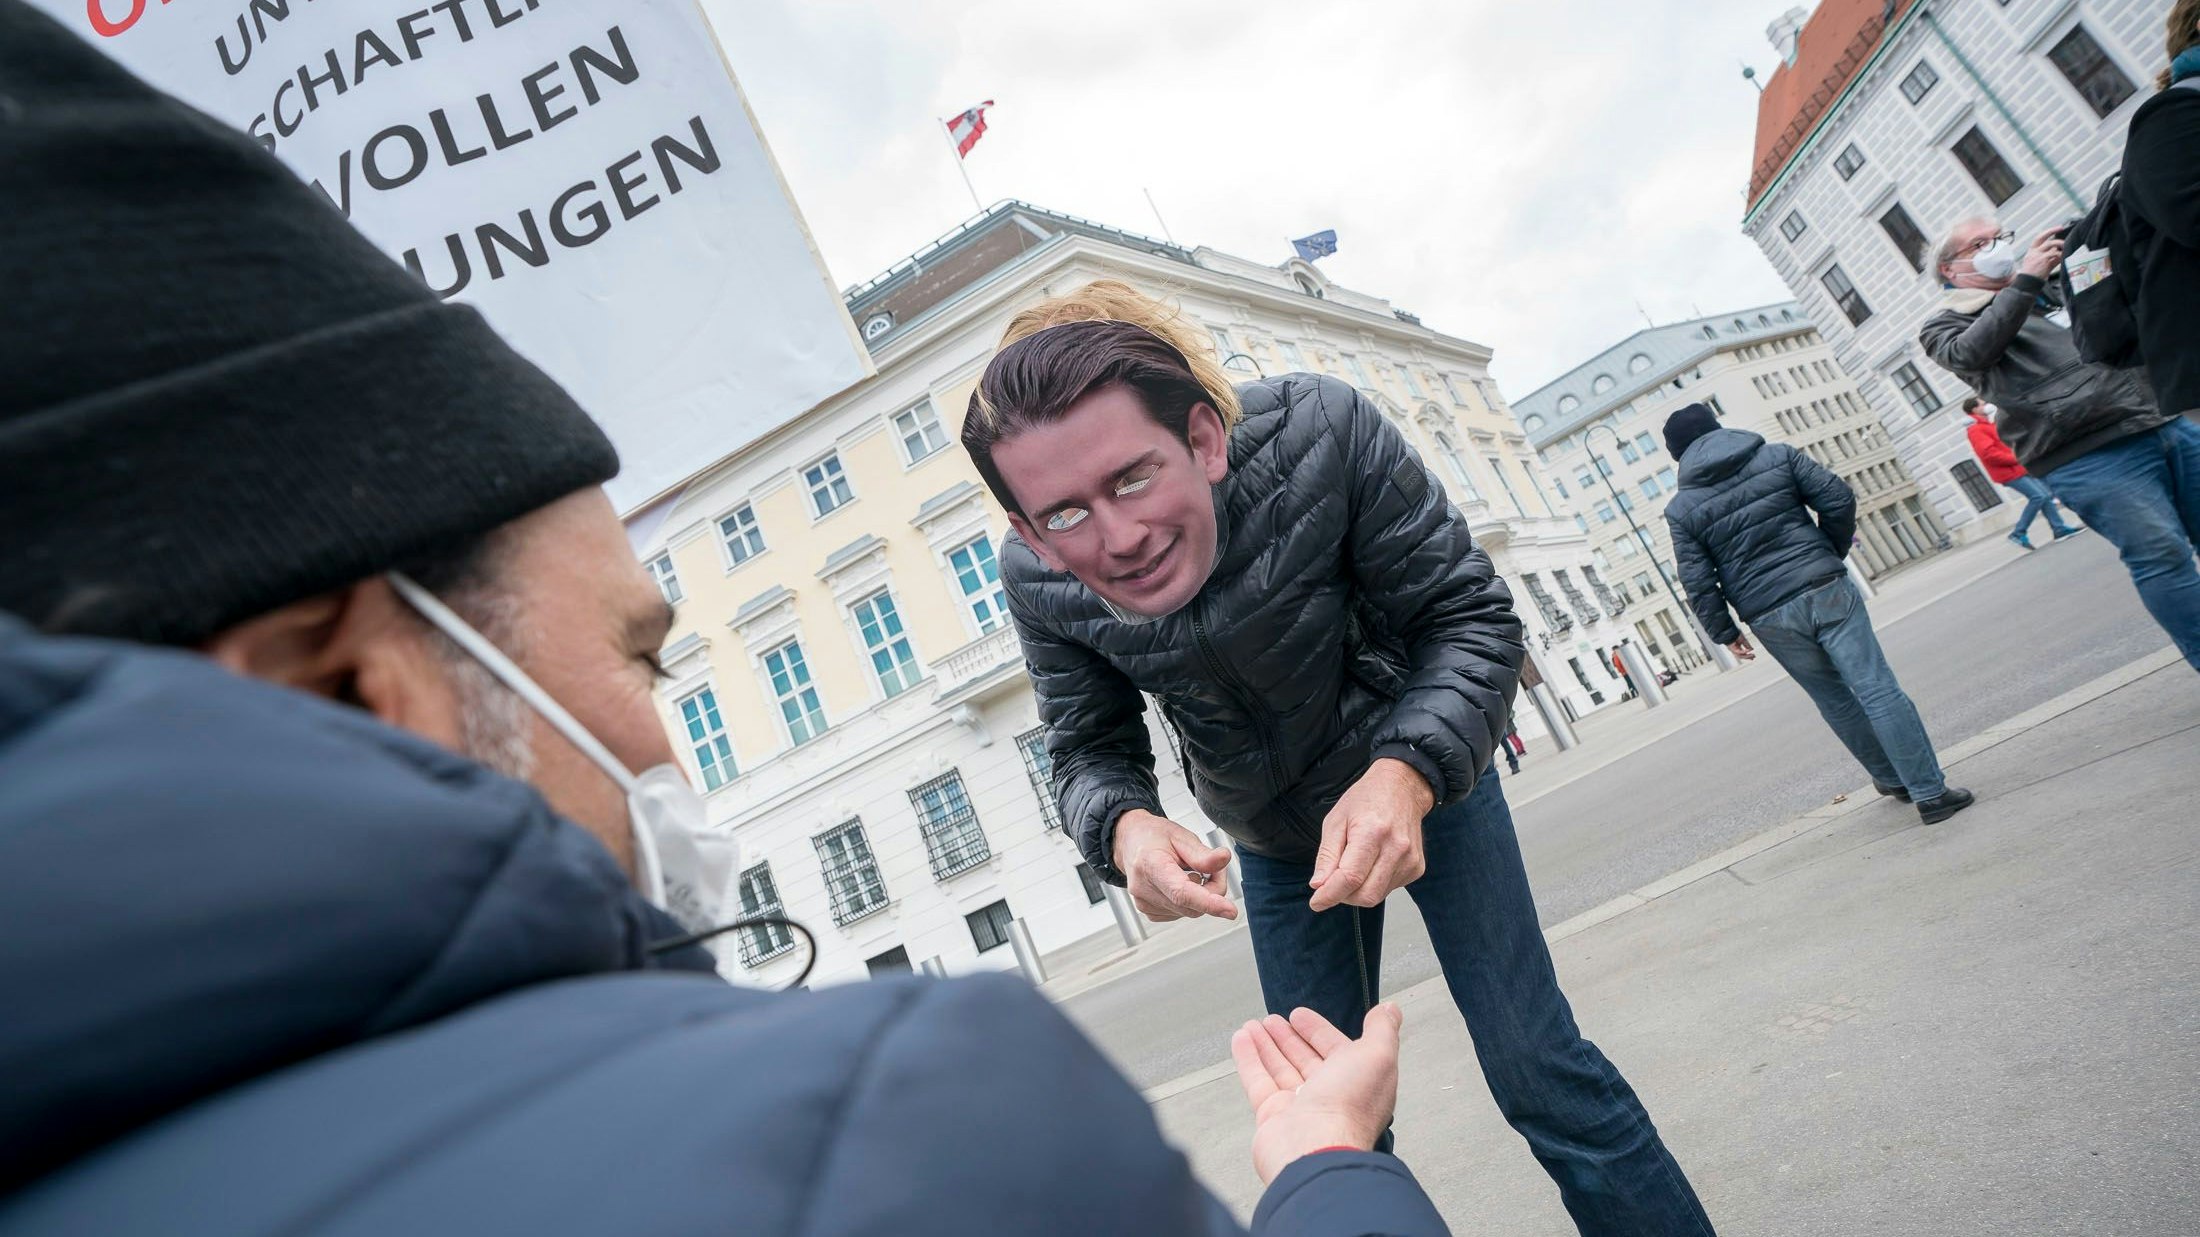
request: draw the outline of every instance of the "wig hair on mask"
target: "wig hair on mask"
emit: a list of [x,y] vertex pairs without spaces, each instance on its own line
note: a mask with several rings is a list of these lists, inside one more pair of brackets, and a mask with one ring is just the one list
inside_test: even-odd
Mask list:
[[961,433],[962,444],[998,502],[1011,513],[1024,514],[994,463],[993,448],[1028,428],[1057,421],[1086,397],[1117,386],[1136,394],[1154,420],[1187,444],[1192,410],[1202,403],[1214,408],[1226,432],[1241,418],[1240,402],[1205,330],[1174,308],[1115,280],[1100,280],[1027,308],[1012,319],[970,402]]

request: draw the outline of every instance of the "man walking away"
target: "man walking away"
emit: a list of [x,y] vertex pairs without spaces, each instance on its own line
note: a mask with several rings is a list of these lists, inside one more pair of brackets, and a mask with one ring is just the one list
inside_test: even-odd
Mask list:
[[1667,506],[1677,568],[1703,629],[1745,660],[1755,652],[1734,622],[1737,612],[1808,695],[1833,731],[1870,774],[1879,793],[1913,802],[1927,825],[1942,822],[1975,801],[1970,791],[1948,786],[1920,717],[1885,660],[1861,596],[1842,564],[1854,532],[1854,493],[1837,476],[1788,444],[1769,444],[1756,433],[1722,428],[1711,410],[1699,402],[1675,412],[1663,428],[1668,451],[1679,464],[1679,493]]
[[2200,670],[2200,571],[2194,563],[2194,541],[2200,538],[2200,426],[2160,409],[2143,374],[2084,361],[2067,329],[2047,317],[2055,306],[2046,279],[2063,257],[2061,228],[2041,233],[2024,252],[1993,218],[1960,223],[1941,244],[1937,268],[1945,289],[1943,308],[1921,326],[1919,341],[1926,353],[1997,407],[1996,427],[2029,474],[2046,482],[2061,501],[2117,547],[2145,606],[2195,668]]
[[2035,519],[2044,511],[2056,542],[2084,530],[2064,523],[2054,493],[2040,480],[2028,475],[2014,453],[2000,436],[1991,418],[1993,407],[1975,395],[1964,400],[1963,409],[1971,419],[1967,432],[1973,450],[1991,480],[2015,491],[2028,501],[2008,539],[2026,550],[2034,549],[2027,532]]

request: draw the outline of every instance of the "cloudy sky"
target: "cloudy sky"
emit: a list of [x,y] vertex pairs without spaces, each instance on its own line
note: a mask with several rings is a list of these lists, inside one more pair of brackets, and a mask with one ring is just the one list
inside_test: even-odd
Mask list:
[[1009,196],[1136,231],[1160,232],[1142,191],[1150,189],[1176,239],[1274,263],[1289,255],[1287,238],[1334,226],[1341,250],[1321,265],[1335,280],[1420,314],[1431,327],[1493,346],[1497,378],[1517,398],[1642,325],[1784,299],[1785,289],[1739,228],[1757,94],[1739,75],[1745,61],[1767,74],[1776,61],[1762,30],[1794,0],[1273,0],[1103,0],[704,0],[839,286],[867,279],[974,212],[936,119],[988,98],[998,103],[967,168],[987,204]]

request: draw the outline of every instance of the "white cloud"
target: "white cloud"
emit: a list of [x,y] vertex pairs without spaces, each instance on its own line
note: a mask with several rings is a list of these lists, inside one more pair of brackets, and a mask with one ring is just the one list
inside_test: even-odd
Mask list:
[[1644,324],[1637,302],[1661,321],[1783,299],[1786,290],[1739,228],[1757,96],[1738,74],[1745,59],[1767,73],[1774,62],[1761,31],[1789,0],[1374,0],[1350,7],[1313,0],[1122,0],[1075,6],[1026,0],[706,0],[736,71],[839,284],[868,278],[974,212],[936,120],[989,97],[999,104],[968,168],[986,202],[1010,196],[1132,230],[1160,232],[1141,190],[1150,188],[1177,239],[1271,262],[1288,256],[1287,238],[1334,226],[1341,250],[1322,264],[1335,279],[1420,314],[1431,327],[1493,346],[1499,380],[1516,397]]

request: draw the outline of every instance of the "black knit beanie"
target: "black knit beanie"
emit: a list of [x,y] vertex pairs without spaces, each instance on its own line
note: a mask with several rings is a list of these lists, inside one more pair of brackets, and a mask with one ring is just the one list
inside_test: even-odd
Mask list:
[[617,456],[603,433],[557,384],[507,346],[473,309],[441,303],[421,282],[354,231],[330,204],[247,137],[143,85],[69,31],[15,0],[0,0],[0,606],[38,624],[159,643],[192,644],[253,615],[358,581],[398,563],[457,549],[485,532],[616,474]]
[[1693,403],[1671,414],[1662,429],[1669,456],[1677,462],[1694,442],[1721,427],[1716,415],[1710,408],[1701,403]]

